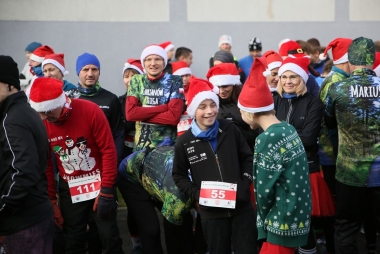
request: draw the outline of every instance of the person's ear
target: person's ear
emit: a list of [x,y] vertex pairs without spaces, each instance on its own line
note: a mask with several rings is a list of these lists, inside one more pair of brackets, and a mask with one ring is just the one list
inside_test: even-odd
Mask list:
[[8,91],[11,91],[12,90],[11,85],[8,85]]

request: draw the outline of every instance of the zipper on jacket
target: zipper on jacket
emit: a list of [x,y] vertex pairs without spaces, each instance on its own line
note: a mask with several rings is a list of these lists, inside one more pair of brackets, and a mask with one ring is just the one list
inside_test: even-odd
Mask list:
[[290,121],[290,116],[292,112],[292,104],[291,99],[288,99],[289,106],[289,110],[287,114],[286,121],[288,124]]
[[[218,156],[216,152],[214,152],[215,158],[216,158],[216,162],[218,166],[219,173],[221,178],[221,181],[224,182],[223,179],[220,167],[219,162]],[[210,143],[211,142],[208,142],[210,146],[210,147],[212,150],[213,152],[213,149]]]
[[[220,172],[221,181],[224,182],[221,171],[220,167],[219,160],[218,156],[216,152],[214,152],[215,156],[216,162],[218,166],[219,174]],[[227,211],[228,217],[231,217],[231,215],[229,211]],[[211,142],[208,142],[210,146],[210,147],[212,150],[213,152],[213,149],[210,143]]]

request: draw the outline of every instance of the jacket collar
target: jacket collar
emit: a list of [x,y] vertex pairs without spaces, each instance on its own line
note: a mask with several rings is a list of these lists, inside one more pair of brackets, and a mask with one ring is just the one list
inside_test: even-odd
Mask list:
[[10,106],[16,103],[27,102],[27,98],[24,92],[23,91],[19,91],[19,92],[13,94],[7,97],[3,102],[0,107],[0,111],[1,115],[3,115],[8,111]]

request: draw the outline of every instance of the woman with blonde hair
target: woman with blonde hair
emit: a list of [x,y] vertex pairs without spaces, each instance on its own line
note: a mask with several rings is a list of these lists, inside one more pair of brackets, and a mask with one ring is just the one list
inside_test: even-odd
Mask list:
[[[302,142],[306,152],[308,162],[310,177],[310,184],[312,196],[312,208],[311,217],[312,215],[311,227],[315,226],[315,217],[335,216],[335,209],[331,194],[324,180],[320,171],[318,152],[318,138],[321,127],[321,123],[324,111],[324,106],[320,99],[313,96],[307,91],[306,84],[309,76],[308,71],[309,60],[304,57],[293,58],[289,57],[284,60],[279,70],[279,82],[277,86],[277,91],[279,96],[274,97],[274,107],[277,119],[285,121],[294,126]],[[309,234],[308,244],[298,249],[298,253],[316,253],[316,244],[312,229]]]

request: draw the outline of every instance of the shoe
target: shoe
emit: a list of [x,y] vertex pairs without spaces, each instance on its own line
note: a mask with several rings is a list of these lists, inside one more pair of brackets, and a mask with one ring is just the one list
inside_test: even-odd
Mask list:
[[140,246],[135,246],[132,250],[130,254],[142,254],[142,247]]

